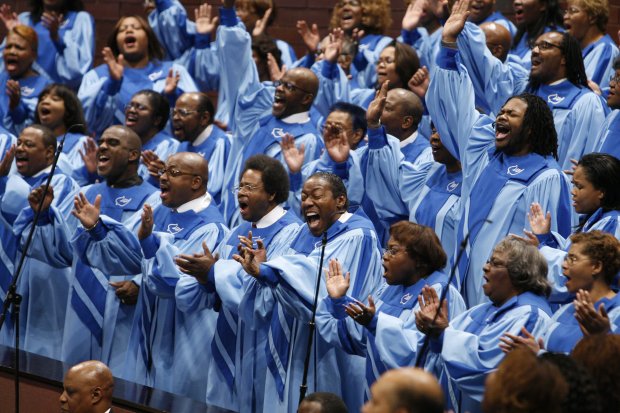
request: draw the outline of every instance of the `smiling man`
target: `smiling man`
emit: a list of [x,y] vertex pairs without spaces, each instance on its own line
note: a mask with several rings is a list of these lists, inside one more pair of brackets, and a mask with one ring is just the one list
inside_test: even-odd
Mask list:
[[[306,224],[301,227],[286,254],[264,262],[264,255],[257,251],[245,248],[241,256],[235,257],[243,266],[247,273],[254,276],[260,284],[271,289],[280,309],[278,318],[272,321],[269,333],[272,348],[267,361],[269,368],[266,377],[265,398],[262,411],[290,411],[297,406],[309,331],[304,324],[310,319],[317,276],[322,271],[318,267],[323,235],[328,240],[325,249],[324,264],[335,258],[351,273],[351,296],[362,301],[378,286],[381,262],[377,236],[371,223],[360,209],[354,214],[347,212],[348,202],[346,190],[342,180],[332,173],[318,172],[309,177],[303,185],[301,209]],[[309,391],[331,391],[342,397],[350,411],[358,411],[362,401],[364,374],[364,360],[327,344],[321,339],[315,341],[316,362],[311,363],[308,377]],[[326,294],[322,289],[319,299]],[[296,332],[287,336],[286,331]]]

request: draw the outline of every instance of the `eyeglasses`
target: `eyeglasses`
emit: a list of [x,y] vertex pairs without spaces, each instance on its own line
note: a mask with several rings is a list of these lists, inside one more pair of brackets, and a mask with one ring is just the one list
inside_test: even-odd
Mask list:
[[340,8],[341,8],[347,5],[354,7],[358,7],[361,5],[359,1],[357,0],[341,0],[335,5]]
[[166,167],[159,170],[158,169],[158,174],[160,177],[165,174],[172,177],[177,177],[183,175],[197,176],[199,175],[189,172],[184,172],[174,168]]
[[534,50],[537,46],[539,50],[549,50],[553,48],[557,48],[561,50],[565,50],[562,46],[558,45],[545,41],[540,41],[531,45],[530,49]]
[[506,263],[501,262],[494,258],[490,258],[485,262],[489,265],[496,268],[507,268]]
[[620,74],[615,74],[611,76],[609,80],[609,83],[615,83],[617,86],[620,82]]
[[571,15],[580,13],[582,10],[576,7],[573,6],[568,8],[563,11],[563,14],[567,14]]
[[290,92],[294,91],[296,89],[308,94],[312,94],[312,93],[304,89],[299,87],[291,82],[278,80],[273,82],[273,85],[277,88],[280,86],[282,86],[287,90]]
[[392,257],[405,250],[406,249],[394,247],[390,247],[388,248],[384,248],[383,251],[384,256],[390,256]]
[[136,102],[129,102],[129,103],[125,105],[125,111],[129,110],[130,109],[134,109],[140,111],[145,111],[151,109],[147,106]]
[[588,259],[587,257],[579,257],[575,255],[569,253],[564,257],[564,261],[570,266],[575,265],[577,262],[585,260],[589,260]]
[[247,192],[253,192],[259,189],[264,187],[260,185],[246,184],[240,184],[234,188],[234,193],[238,193],[242,191]]
[[184,118],[194,113],[198,113],[202,111],[195,110],[191,110],[183,109],[172,108],[174,109],[171,109],[171,116],[179,115],[180,116]]
[[393,63],[395,62],[395,58],[389,57],[387,58],[380,58],[376,61],[376,65],[378,66],[382,64],[388,65]]

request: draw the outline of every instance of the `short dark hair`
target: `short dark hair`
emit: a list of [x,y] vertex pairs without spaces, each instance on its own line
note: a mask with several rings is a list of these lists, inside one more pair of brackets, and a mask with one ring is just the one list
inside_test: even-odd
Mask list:
[[608,286],[612,284],[616,275],[620,270],[620,241],[611,234],[598,230],[587,232],[581,232],[571,235],[570,239],[572,243],[581,245],[583,254],[593,261],[598,261],[602,267],[602,275],[605,282]]
[[445,267],[447,260],[447,256],[439,239],[432,228],[407,221],[400,221],[391,226],[389,232],[392,237],[399,243],[405,247],[408,255],[422,266],[426,276]]
[[63,119],[63,123],[66,129],[67,128],[73,125],[83,125],[72,128],[72,131],[78,133],[87,134],[88,132],[86,121],[84,116],[82,104],[73,90],[63,84],[53,83],[48,85],[40,92],[34,116],[34,123],[40,123],[40,120],[38,112],[38,107],[43,97],[52,94],[58,96],[63,100],[65,108],[65,113]]
[[276,43],[274,39],[264,33],[260,35],[252,37],[252,46],[251,44],[252,51],[255,51],[261,60],[267,62],[267,57],[268,53],[272,54],[275,59],[280,69],[282,67],[281,52]]
[[544,156],[553,156],[557,161],[558,157],[557,152],[558,144],[557,133],[551,110],[544,100],[534,94],[528,93],[522,93],[508,99],[518,98],[527,104],[527,108],[522,122],[523,128],[523,132],[527,137],[532,152]]
[[120,53],[116,39],[116,37],[120,29],[122,22],[127,18],[133,18],[139,21],[147,36],[148,42],[148,49],[147,53],[150,60],[162,60],[164,57],[164,50],[150,25],[142,16],[136,15],[129,15],[125,16],[122,16],[117,22],[113,30],[109,35],[106,44],[112,51],[114,56],[117,57]]
[[582,168],[587,180],[598,190],[602,191],[604,195],[601,201],[601,207],[605,210],[620,210],[620,187],[617,185],[620,181],[620,160],[611,155],[602,153],[591,153],[583,156],[579,161],[577,166]]
[[57,144],[57,140],[52,130],[44,125],[38,124],[31,124],[24,129],[32,128],[41,132],[42,134],[43,143],[46,148],[52,146],[56,151]]
[[340,397],[333,393],[325,392],[315,392],[305,397],[302,401],[319,403],[321,406],[321,413],[348,413],[348,409],[343,401]]
[[156,92],[150,89],[144,89],[135,93],[132,98],[138,95],[142,95],[146,96],[153,109],[153,117],[160,120],[155,125],[160,132],[166,125],[168,121],[170,113],[170,105],[168,99],[164,97],[161,93]]
[[329,113],[337,111],[347,113],[351,117],[353,130],[362,130],[364,135],[366,135],[367,129],[366,111],[364,109],[357,105],[342,101],[338,101],[331,106],[329,110]]
[[284,202],[288,199],[289,193],[289,180],[288,173],[280,162],[273,158],[263,154],[258,154],[247,159],[242,170],[239,179],[248,170],[260,171],[262,175],[262,181],[265,191],[270,194],[274,194],[274,200],[278,205]]
[[346,201],[344,206],[348,211],[349,203],[346,187],[342,179],[333,173],[324,171],[320,171],[314,173],[306,179],[316,178],[325,180],[329,185],[334,198],[338,198],[340,196],[344,196]]

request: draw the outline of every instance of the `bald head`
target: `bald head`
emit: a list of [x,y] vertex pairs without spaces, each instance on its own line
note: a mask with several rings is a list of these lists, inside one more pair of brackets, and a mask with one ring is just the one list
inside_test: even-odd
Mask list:
[[300,82],[295,84],[308,92],[316,97],[318,91],[319,81],[317,76],[310,69],[304,68],[295,68],[286,72],[286,76],[287,75],[292,78],[293,81]]
[[193,200],[205,195],[207,191],[208,173],[208,165],[206,160],[201,156],[195,153],[187,152],[181,152],[170,156],[166,162],[164,172],[160,177],[160,195],[162,204],[170,208],[177,208]]
[[399,88],[388,90],[385,107],[381,117],[381,122],[386,129],[387,133],[398,138],[401,141],[412,135],[417,129],[422,117],[424,109],[421,101],[417,95],[407,89]]
[[179,166],[183,167],[184,171],[185,170],[191,171],[202,179],[205,186],[206,187],[208,180],[208,162],[200,155],[196,153],[192,152],[180,152],[170,156],[168,159],[168,163],[174,163]]
[[276,87],[274,97],[274,102],[272,106],[272,115],[279,119],[284,118],[299,113],[309,111],[317,94],[319,82],[317,77],[311,70],[304,68],[294,68],[286,72],[280,80],[280,84]]
[[74,413],[102,413],[108,410],[111,406],[112,396],[114,383],[112,374],[109,368],[102,362],[93,360],[80,363],[74,366],[67,371],[63,384],[64,390],[60,398],[61,407],[63,412]]
[[500,24],[493,22],[487,22],[489,23],[484,23],[479,26],[484,33],[486,38],[486,42],[487,46],[493,55],[494,56],[503,62],[505,61],[511,46],[511,41],[512,41],[510,33],[507,28]]
[[124,144],[125,148],[131,151],[134,150],[141,151],[142,142],[139,136],[131,129],[125,126],[121,125],[115,125],[108,128],[103,132],[102,136],[107,134],[115,136],[121,140]]

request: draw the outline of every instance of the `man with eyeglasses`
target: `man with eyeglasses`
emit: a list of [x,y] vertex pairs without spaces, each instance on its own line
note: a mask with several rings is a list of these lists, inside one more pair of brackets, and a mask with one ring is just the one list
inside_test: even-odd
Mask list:
[[[68,266],[72,268],[72,279],[67,308],[61,352],[61,360],[71,364],[90,359],[99,359],[116,371],[123,365],[131,328],[140,281],[141,266],[143,258],[135,231],[139,223],[142,206],[146,203],[155,206],[160,203],[157,190],[138,175],[141,147],[140,138],[129,128],[122,126],[113,126],[103,131],[97,151],[97,173],[106,181],[84,187],[74,199],[74,208],[70,215],[64,215],[51,204],[53,194],[43,194],[42,188],[34,189],[29,199],[32,208],[37,208],[40,198],[45,196],[40,221],[31,249],[31,255],[56,267]],[[16,231],[23,236],[28,232],[34,214],[31,210]]]
[[[232,230],[216,250],[205,248],[202,254],[191,254],[188,250],[178,257],[176,262],[181,272],[175,294],[178,308],[188,314],[201,311],[205,308],[219,309],[214,338],[206,344],[212,356],[207,382],[206,399],[209,404],[235,411],[260,411],[265,391],[263,383],[267,369],[265,351],[268,347],[267,336],[271,318],[277,317],[278,311],[267,288],[245,273],[239,264],[232,259],[239,244],[254,248],[265,247],[269,260],[282,255],[289,247],[301,223],[294,213],[285,210],[279,205],[288,198],[289,186],[287,172],[279,161],[264,155],[254,155],[247,160],[236,191],[240,208],[240,214],[244,222]],[[223,258],[216,262],[214,256]]]
[[153,209],[148,203],[142,207],[141,223],[137,233],[140,244],[135,254],[144,256],[141,268],[143,277],[127,353],[121,376],[140,383],[200,400],[204,398],[204,383],[208,381],[207,370],[211,359],[209,351],[195,352],[213,337],[216,314],[210,310],[182,313],[177,307],[174,295],[175,288],[180,275],[175,265],[175,258],[180,252],[198,253],[204,248],[215,249],[228,233],[220,213],[207,190],[208,168],[206,160],[197,153],[181,152],[170,156],[160,171],[160,197],[162,205]]
[[215,203],[219,205],[223,186],[227,162],[230,150],[230,142],[224,131],[214,124],[214,107],[207,95],[199,92],[189,92],[181,95],[177,100],[171,112],[172,128],[174,135],[181,142],[178,152],[192,152],[200,154],[208,163],[209,175],[209,184],[208,191],[213,197]]
[[305,163],[319,157],[323,145],[317,131],[310,119],[309,112],[318,91],[318,79],[313,72],[305,68],[295,68],[287,71],[275,84],[275,93],[259,81],[257,70],[251,54],[251,38],[236,15],[233,0],[224,0],[224,6],[220,10],[220,25],[217,38],[217,48],[222,66],[220,92],[225,94],[231,117],[229,123],[233,138],[230,157],[228,163],[221,209],[226,220],[232,226],[240,222],[238,203],[232,191],[237,184],[243,164],[250,156],[261,153],[275,158],[283,162],[280,146],[280,142],[285,133],[293,136],[297,145],[305,145]]
[[465,66],[473,83],[477,101],[483,101],[494,115],[510,97],[525,91],[537,95],[546,102],[552,111],[558,138],[558,147],[559,164],[565,169],[571,169],[571,159],[580,159],[583,154],[591,152],[596,145],[595,139],[605,118],[607,111],[599,97],[589,88],[579,42],[568,33],[553,31],[541,34],[532,46],[531,63],[522,65],[530,68],[529,74],[526,67],[521,67],[517,64],[505,64],[492,56],[486,45],[484,36],[478,27],[470,23],[466,23],[467,13],[463,8],[469,5],[469,0],[462,0],[463,7],[455,8],[451,16],[451,24],[443,27],[442,42],[444,48],[452,49],[454,54],[458,53],[460,62]]

